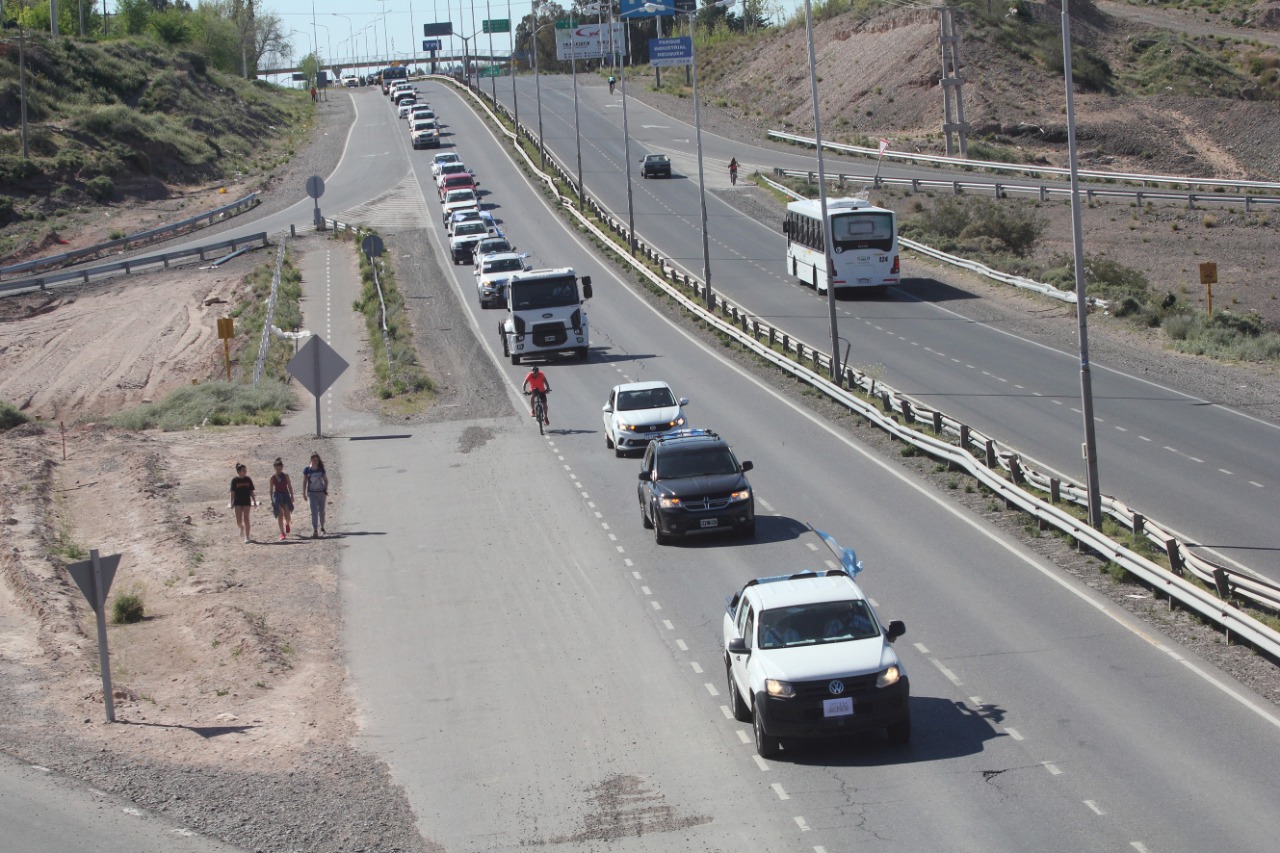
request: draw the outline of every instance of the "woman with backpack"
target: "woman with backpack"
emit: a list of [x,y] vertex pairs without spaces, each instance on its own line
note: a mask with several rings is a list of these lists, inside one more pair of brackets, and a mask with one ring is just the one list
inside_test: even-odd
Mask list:
[[304,497],[310,505],[313,530],[312,538],[318,538],[319,534],[325,532],[325,509],[327,497],[328,480],[324,465],[319,454],[313,453],[310,459],[310,465],[304,468],[302,475],[303,479]]

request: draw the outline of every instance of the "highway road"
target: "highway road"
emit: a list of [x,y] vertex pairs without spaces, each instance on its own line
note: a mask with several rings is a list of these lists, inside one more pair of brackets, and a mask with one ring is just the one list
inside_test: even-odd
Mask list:
[[[1280,510],[1280,457],[1270,451],[1280,439],[1279,426],[1095,361],[1092,365],[1101,488],[1209,551],[1213,557],[1280,580],[1280,542],[1273,523]],[[886,297],[840,301],[837,311],[841,336],[851,343],[850,363],[875,370],[891,386],[1005,442],[1044,467],[1076,482],[1085,482],[1079,356],[967,318],[962,299],[936,303],[917,296],[934,282],[914,276],[911,256],[903,258],[904,282]],[[785,274],[785,242],[778,228],[763,225],[737,212],[719,196],[731,192],[724,163],[735,156],[746,165],[817,169],[811,154],[752,148],[704,132],[712,287],[758,316],[809,343],[829,350],[830,332],[826,301]],[[700,278],[702,261],[694,127],[661,114],[632,98],[627,104],[633,161],[652,151],[670,153],[677,173],[671,181],[632,180],[636,230],[649,243]],[[579,112],[584,180],[588,192],[625,222],[627,209],[621,94],[579,81]],[[567,76],[542,77],[542,123],[549,147],[572,171],[577,169],[572,87]],[[533,79],[518,78],[521,122],[536,128]],[[511,106],[511,83],[503,80],[498,99]]]
[[[1004,851],[1271,849],[1280,825],[1274,806],[1280,721],[1273,706],[1185,650],[1168,645],[1111,603],[912,479],[677,327],[600,263],[451,89],[427,83],[422,87],[489,195],[485,198],[515,241],[542,266],[571,266],[595,280],[590,360],[550,364],[552,433],[539,438],[514,391],[524,372],[497,357],[497,312],[479,309],[469,266],[426,271],[449,281],[488,351],[481,369],[502,371],[510,387],[512,416],[423,426],[404,437],[338,443],[349,517],[343,562],[344,642],[361,717],[361,743],[386,759],[414,805],[424,835],[449,850],[504,850],[553,844],[568,850],[844,851],[930,849]],[[897,643],[911,677],[916,738],[908,748],[891,747],[878,735],[831,743],[789,744],[777,762],[757,759],[747,727],[727,713],[719,635],[724,598],[750,577],[829,565],[807,521],[856,548],[868,567],[860,580],[884,617],[905,619],[909,633]],[[753,543],[711,538],[660,548],[641,527],[634,491],[638,463],[605,451],[599,408],[617,381],[664,378],[690,400],[691,422],[721,431],[748,460],[761,516]],[[350,149],[380,153],[385,175],[407,161],[428,199],[430,152],[413,152],[384,98],[363,89]],[[927,326],[949,344],[1003,336],[899,295],[882,303],[846,303],[851,323]],[[645,190],[671,224],[661,241],[689,228],[679,180]],[[327,181],[334,193],[372,192],[367,173],[349,156]],[[781,287],[787,317],[803,323],[820,304],[809,294]],[[445,257],[435,218],[427,229],[398,233],[397,240],[428,240]],[[946,381],[982,387],[981,350],[974,350],[972,374]],[[895,351],[886,332],[877,360],[888,364]],[[1000,356],[1003,374],[1029,355]],[[369,425],[359,439],[389,432]]]

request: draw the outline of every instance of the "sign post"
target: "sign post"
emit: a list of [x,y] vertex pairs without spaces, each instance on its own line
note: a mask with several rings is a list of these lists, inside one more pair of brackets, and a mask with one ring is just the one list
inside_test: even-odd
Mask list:
[[313,219],[316,230],[324,231],[324,221],[318,203],[318,199],[323,195],[325,187],[323,178],[318,175],[311,175],[306,182],[306,193],[315,200],[314,204]]
[[1204,262],[1199,265],[1200,277],[1201,283],[1205,285],[1207,290],[1207,300],[1208,316],[1212,319],[1212,284],[1217,283],[1217,267],[1215,262]]
[[287,372],[315,396],[316,438],[322,438],[321,423],[321,397],[350,365],[318,335],[312,337],[286,365]]
[[218,337],[224,341],[224,355],[227,381],[231,381],[231,369],[229,353],[229,347],[230,341],[234,336],[234,319],[228,318],[217,318],[217,327]]
[[120,554],[100,557],[98,549],[91,549],[89,560],[70,564],[66,568],[94,611],[96,618],[100,669],[103,688],[106,717],[108,722],[115,722],[115,712],[108,649],[105,616],[105,602],[120,560]]

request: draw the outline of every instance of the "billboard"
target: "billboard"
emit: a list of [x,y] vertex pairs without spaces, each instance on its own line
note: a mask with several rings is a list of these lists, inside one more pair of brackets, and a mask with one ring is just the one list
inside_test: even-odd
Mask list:
[[[573,28],[556,29],[556,56],[558,60],[565,61],[572,59],[597,59],[609,56],[610,51],[609,22],[602,23],[585,23]],[[625,23],[614,21],[613,26],[613,52],[621,55],[625,50]]]
[[[692,13],[696,11],[696,0],[620,0],[620,18],[627,20],[632,20],[655,17],[660,15],[669,16],[673,14],[673,10],[683,13]],[[646,10],[645,6],[648,1],[667,8],[650,11]]]
[[451,36],[453,33],[452,22],[442,22],[438,23],[429,23],[423,25],[423,36],[430,37]]
[[650,66],[655,67],[686,66],[692,64],[693,46],[691,38],[687,37],[674,37],[670,38],[655,38],[649,40]]

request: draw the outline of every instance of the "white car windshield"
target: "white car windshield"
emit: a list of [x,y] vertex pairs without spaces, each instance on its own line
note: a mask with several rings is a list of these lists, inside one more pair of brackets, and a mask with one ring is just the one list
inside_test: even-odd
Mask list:
[[523,271],[523,264],[520,259],[515,258],[504,259],[496,260],[485,264],[484,268],[484,272],[508,272]]
[[451,190],[447,193],[446,200],[447,204],[466,202],[475,203],[476,197],[473,191],[468,189],[459,189],[457,190]]
[[879,635],[879,629],[866,602],[861,600],[825,602],[761,611],[758,625],[760,649],[780,648],[867,639]]
[[665,387],[658,387],[649,389],[619,392],[616,407],[617,411],[629,411],[670,407],[676,406],[676,402],[670,389]]
[[454,236],[463,236],[481,234],[487,233],[487,228],[482,222],[476,221],[459,223],[454,227]]

